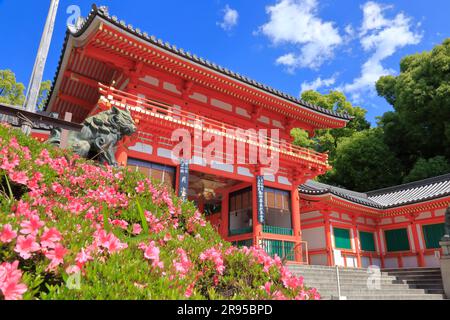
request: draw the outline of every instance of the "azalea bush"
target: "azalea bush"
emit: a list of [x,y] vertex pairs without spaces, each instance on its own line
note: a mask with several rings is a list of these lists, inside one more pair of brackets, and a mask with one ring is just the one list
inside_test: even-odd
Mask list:
[[271,258],[260,247],[237,248],[224,241],[191,203],[181,201],[170,191],[136,172],[104,166],[80,158],[67,152],[36,141],[5,125],[0,126],[0,299],[249,299],[319,299],[317,291],[304,286],[302,278],[295,277],[284,267],[279,257]]

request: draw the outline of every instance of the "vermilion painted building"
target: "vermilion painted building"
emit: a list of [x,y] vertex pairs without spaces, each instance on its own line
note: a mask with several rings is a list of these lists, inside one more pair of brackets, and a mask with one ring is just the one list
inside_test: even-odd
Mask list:
[[[138,128],[137,134],[126,140],[118,147],[117,158],[121,164],[139,170],[195,203],[225,239],[239,245],[261,244],[270,254],[276,254],[292,262],[334,265],[341,262],[333,252],[334,247],[340,249],[344,257],[342,264],[349,266],[362,266],[379,263],[385,266],[428,265],[432,260],[435,249],[422,249],[426,241],[416,236],[422,224],[441,223],[445,198],[404,205],[399,203],[384,195],[395,191],[377,192],[367,195],[350,192],[310,181],[330,169],[326,155],[292,145],[291,128],[302,128],[313,136],[316,129],[344,127],[351,118],[307,103],[240,75],[146,34],[109,14],[106,8],[94,6],[88,17],[74,30],[68,30],[46,111],[57,114],[62,119],[70,112],[74,122],[80,123],[89,116],[113,107],[130,110]],[[279,129],[278,139],[271,138],[269,150],[279,153],[279,170],[273,174],[264,173],[262,164],[220,161],[204,162],[204,142],[195,143],[199,135],[214,134],[242,144],[247,154],[253,147],[264,148],[250,136],[242,138],[228,133],[240,129]],[[183,129],[192,135],[193,144],[190,162],[174,162],[171,152],[176,144],[170,137],[175,129]],[[237,151],[224,145],[224,159],[238,159]],[[408,251],[403,239],[404,231],[389,234],[386,229],[405,229],[410,238]],[[400,241],[387,244],[403,251],[388,252],[383,240],[397,237]],[[35,131],[34,135],[42,139],[45,134],[41,131]]]
[[439,266],[440,249],[439,241],[444,234],[445,211],[450,202],[450,174],[365,193],[359,193],[312,181],[300,186],[302,239],[308,243],[310,264],[339,265],[354,267],[366,267],[370,265],[378,265],[385,268],[432,267]]

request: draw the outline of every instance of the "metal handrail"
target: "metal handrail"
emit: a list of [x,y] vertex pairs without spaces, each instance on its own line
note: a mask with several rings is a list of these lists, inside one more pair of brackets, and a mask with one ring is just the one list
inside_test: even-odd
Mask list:
[[306,241],[300,241],[300,242],[295,244],[291,250],[286,254],[284,256],[282,259],[283,264],[284,264],[288,261],[287,258],[293,254],[295,255],[295,253],[298,248],[304,244],[306,253],[305,254],[306,259],[305,264],[309,264],[308,254],[307,243]]

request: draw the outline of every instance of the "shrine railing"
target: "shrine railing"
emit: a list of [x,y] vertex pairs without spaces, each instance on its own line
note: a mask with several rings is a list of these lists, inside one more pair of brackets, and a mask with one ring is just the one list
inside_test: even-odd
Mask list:
[[226,130],[245,130],[247,129],[234,126],[179,109],[167,104],[154,100],[137,96],[100,83],[99,88],[100,94],[99,107],[93,110],[92,114],[102,111],[102,104],[106,109],[113,106],[123,109],[127,109],[141,122],[151,122],[156,119],[168,121],[179,126],[184,126],[193,129],[198,129],[246,143],[250,145],[254,145],[271,150],[273,152],[278,152],[282,155],[293,157],[319,165],[328,167],[328,155],[305,148],[299,147],[282,140],[267,137],[265,145],[258,143],[259,135],[246,131],[246,139],[238,136],[231,136]]

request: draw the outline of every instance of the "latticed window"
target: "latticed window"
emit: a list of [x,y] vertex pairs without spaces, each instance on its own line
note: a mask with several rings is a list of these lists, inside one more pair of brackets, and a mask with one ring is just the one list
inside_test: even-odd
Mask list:
[[160,183],[165,186],[174,190],[175,186],[175,181],[176,171],[174,167],[144,161],[136,159],[129,158],[127,165],[128,167],[141,172],[146,176],[156,183]]
[[263,227],[264,232],[288,235],[292,235],[291,213],[290,198],[290,192],[288,191],[281,190],[269,188],[265,188],[265,192],[264,196],[265,204],[266,223]]
[[252,232],[252,227],[253,223],[252,218],[252,188],[247,188],[230,194],[229,199],[229,234],[232,235],[243,234]]

